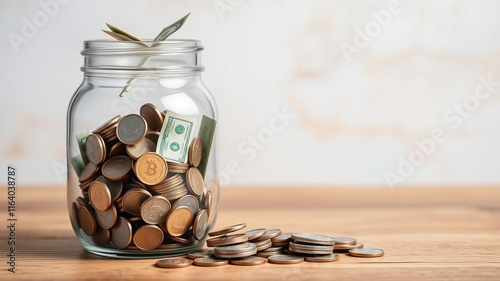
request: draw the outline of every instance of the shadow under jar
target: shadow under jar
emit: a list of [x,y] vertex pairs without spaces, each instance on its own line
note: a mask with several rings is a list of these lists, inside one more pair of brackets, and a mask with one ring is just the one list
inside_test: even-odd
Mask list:
[[67,154],[68,172],[67,201],[71,223],[76,235],[85,249],[92,253],[104,256],[123,258],[151,258],[182,255],[202,248],[208,232],[216,221],[219,189],[216,167],[215,134],[217,116],[215,101],[201,80],[201,73],[204,69],[200,62],[201,42],[196,40],[169,40],[162,42],[143,41],[148,47],[132,42],[97,40],[84,42],[84,49],[81,53],[85,59],[83,68],[84,80],[70,101],[67,118]]

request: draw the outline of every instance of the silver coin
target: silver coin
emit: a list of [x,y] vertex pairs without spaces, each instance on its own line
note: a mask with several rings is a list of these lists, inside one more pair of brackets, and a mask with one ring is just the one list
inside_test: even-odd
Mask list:
[[125,248],[131,243],[132,239],[132,227],[128,220],[123,217],[119,217],[117,221],[113,227],[111,229],[111,242],[115,247],[119,249],[123,249]]
[[338,244],[347,245],[345,244],[351,245],[355,245],[357,241],[356,240],[355,238],[349,237],[333,237],[333,238],[335,241],[335,246],[340,245]]
[[256,253],[256,246],[254,243],[244,242],[245,243],[241,243],[232,245],[218,246],[214,248],[214,253],[225,253],[229,254],[233,253],[255,251]]
[[144,118],[137,114],[129,114],[121,119],[116,129],[116,133],[119,140],[123,143],[132,145],[137,143],[144,138],[148,129],[147,124]]
[[261,237],[265,234],[266,234],[266,229],[264,228],[260,228],[256,229],[244,232],[248,237],[248,240],[251,241],[257,239]]
[[334,262],[339,260],[339,256],[336,254],[331,254],[333,253],[327,255],[323,255],[307,256],[305,258],[306,261],[311,262]]
[[319,245],[333,245],[335,244],[335,240],[331,237],[323,235],[314,234],[306,233],[295,233],[291,235],[291,239],[295,241]]
[[281,255],[275,255],[268,257],[268,262],[272,263],[281,264],[291,264],[300,263],[304,261],[304,258],[301,256],[293,255],[289,255],[283,254]]
[[382,249],[374,248],[363,248],[359,249],[353,249],[349,250],[349,253],[351,256],[369,258],[376,257],[380,257],[384,255],[384,251]]
[[173,205],[172,209],[176,209],[177,207],[184,206],[188,207],[192,212],[194,216],[195,215],[196,215],[198,211],[199,207],[199,203],[197,199],[192,195],[185,195],[176,201]]

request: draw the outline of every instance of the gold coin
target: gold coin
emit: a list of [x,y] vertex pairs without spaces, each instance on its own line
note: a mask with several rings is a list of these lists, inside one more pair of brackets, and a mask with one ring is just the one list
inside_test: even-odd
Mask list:
[[230,259],[230,263],[234,265],[250,266],[259,265],[265,264],[267,261],[267,259],[265,258],[254,256],[249,256],[251,257],[246,257],[234,259]]
[[169,258],[167,259],[163,259],[159,260],[156,262],[156,266],[164,268],[181,268],[190,266],[193,262],[192,260],[184,258]]
[[126,153],[134,160],[136,160],[145,153],[151,152],[155,151],[156,146],[154,142],[147,138],[144,138],[136,144],[134,145],[127,145],[126,148]]
[[243,229],[247,226],[245,223],[241,223],[239,224],[233,225],[215,230],[216,231],[209,232],[208,235],[212,237],[226,234],[237,231]]
[[268,257],[268,262],[278,264],[295,264],[300,263],[304,261],[304,259],[302,256],[290,255],[284,254],[280,254],[282,255],[275,255]]
[[257,239],[261,237],[266,233],[266,229],[264,228],[258,228],[260,229],[256,229],[244,232],[248,237],[248,241],[256,240]]
[[90,134],[86,139],[85,145],[86,155],[88,160],[94,164],[97,165],[101,164],[105,159],[106,157],[106,148],[105,143],[101,136],[97,134]]
[[166,221],[166,228],[168,232],[171,236],[180,236],[186,232],[191,227],[193,220],[193,215],[191,211],[188,207],[182,206],[173,210],[169,215]]
[[97,226],[94,216],[91,210],[86,206],[81,206],[79,207],[78,214],[80,225],[85,234],[89,235],[87,236],[92,236],[96,230]]
[[193,226],[193,237],[198,240],[202,240],[206,236],[208,229],[208,214],[206,210],[202,209],[198,213],[194,221]]
[[372,248],[362,248],[358,249],[353,249],[349,250],[349,255],[353,256],[358,257],[368,258],[381,257],[384,255],[384,251],[382,249]]
[[141,206],[147,199],[151,198],[152,195],[147,191],[141,188],[135,188],[128,190],[123,196],[121,201],[122,203],[121,204],[126,212],[132,215],[139,216],[141,215]]
[[188,254],[188,258],[193,259],[204,257],[208,257],[213,256],[214,251],[213,248],[203,248],[205,249],[201,249],[195,252],[191,253]]
[[228,260],[226,259],[215,258],[209,257],[204,257],[200,258],[196,258],[193,262],[194,265],[200,266],[211,267],[227,265],[228,264]]
[[163,118],[161,113],[154,105],[150,103],[145,103],[140,109],[140,114],[146,121],[150,130],[154,131],[158,131],[161,129],[163,122]]
[[167,164],[163,157],[159,154],[152,152],[143,154],[136,162],[135,165],[135,172],[138,179],[145,184],[150,185],[154,185],[159,183],[163,181],[167,175],[168,169]]
[[331,253],[327,255],[322,255],[306,256],[305,259],[306,261],[311,262],[334,262],[339,260],[339,256],[336,254]]
[[246,242],[248,241],[248,237],[243,232],[239,234],[225,235],[212,238],[206,240],[207,246],[210,247],[229,245]]
[[89,161],[80,174],[79,176],[79,180],[80,182],[84,182],[89,180],[94,176],[96,175],[99,169],[99,167],[94,164],[90,162]]
[[191,143],[190,147],[189,148],[188,156],[189,164],[197,168],[201,161],[202,155],[202,142],[201,138],[194,138]]
[[104,247],[110,242],[110,231],[107,229],[101,228],[97,228],[97,229],[92,236],[92,238],[94,242],[97,246]]
[[145,137],[148,127],[146,122],[142,116],[135,114],[130,114],[125,116],[120,120],[116,129],[116,135],[120,141],[126,144],[136,144]]
[[118,181],[123,179],[127,177],[132,167],[132,160],[128,157],[123,155],[119,155],[112,158],[106,161],[102,166],[102,173],[105,178],[112,181]]
[[199,170],[197,168],[193,167],[186,172],[186,178],[187,186],[190,192],[194,195],[199,196],[203,193],[204,185],[203,177]]
[[143,250],[152,250],[157,248],[162,242],[164,238],[163,231],[159,227],[152,225],[145,225],[137,229],[133,237],[134,245]]
[[109,190],[107,186],[103,183],[99,181],[95,181],[93,182],[92,182],[89,188],[89,198],[90,202],[95,209],[99,211],[105,211],[109,209],[111,205],[111,195]]
[[152,224],[159,224],[165,221],[171,208],[171,204],[167,199],[162,196],[153,196],[143,202],[140,208],[140,214],[145,223]]
[[104,211],[96,211],[95,214],[96,219],[98,223],[101,227],[105,229],[109,229],[116,223],[117,217],[117,210],[113,203],[108,210]]
[[131,243],[132,239],[132,227],[129,221],[123,217],[120,216],[117,220],[116,224],[111,228],[111,242],[115,247],[119,249],[123,249],[125,248]]

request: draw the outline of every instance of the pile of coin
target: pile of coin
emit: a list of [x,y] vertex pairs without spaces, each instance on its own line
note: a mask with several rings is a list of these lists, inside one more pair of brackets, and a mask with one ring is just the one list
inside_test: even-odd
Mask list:
[[322,235],[306,233],[283,233],[278,229],[270,229],[260,228],[236,234],[233,233],[246,227],[245,222],[209,232],[210,238],[206,240],[208,248],[204,248],[185,257],[161,259],[156,262],[157,267],[168,268],[179,268],[193,265],[215,267],[229,264],[249,266],[265,264],[267,262],[277,264],[294,264],[306,261],[311,262],[338,262],[340,253],[346,253],[354,257],[362,257],[367,258],[380,257],[384,255],[384,251],[376,248],[366,248],[353,237],[333,237]]
[[187,163],[167,162],[163,156],[155,152],[165,115],[152,104],[148,103],[141,107],[140,114],[130,114],[122,117],[116,116],[96,129],[84,139],[78,140],[88,162],[79,174],[79,180],[82,193],[72,204],[72,218],[85,235],[88,242],[103,247],[132,250],[174,249],[196,244],[205,238],[209,227],[209,220],[213,214],[211,212],[212,196],[210,191],[205,188],[203,175],[197,168],[202,159],[202,144],[200,138],[193,138],[189,147]]

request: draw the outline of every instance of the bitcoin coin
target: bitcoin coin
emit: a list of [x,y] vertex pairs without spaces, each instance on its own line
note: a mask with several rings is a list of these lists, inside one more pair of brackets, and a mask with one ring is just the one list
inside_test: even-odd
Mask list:
[[150,185],[154,185],[159,183],[163,181],[167,175],[168,169],[166,162],[162,156],[158,154],[153,152],[143,154],[136,162],[135,165],[135,172],[138,179],[145,184]]

